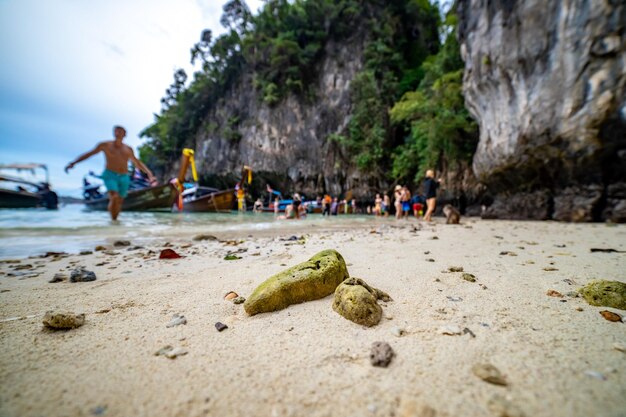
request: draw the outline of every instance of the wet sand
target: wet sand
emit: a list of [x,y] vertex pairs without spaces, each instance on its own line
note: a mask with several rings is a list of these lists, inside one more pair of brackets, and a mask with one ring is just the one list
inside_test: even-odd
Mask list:
[[[388,219],[352,229],[280,231],[280,236],[258,231],[252,236],[216,236],[224,241],[193,241],[191,236],[163,236],[161,244],[140,249],[110,247],[113,252],[30,259],[0,265],[0,416],[474,416],[509,415],[542,416],[624,416],[626,408],[626,354],[614,348],[615,344],[626,345],[626,324],[606,321],[598,312],[607,309],[624,315],[625,311],[589,306],[583,299],[565,295],[594,279],[626,280],[626,253],[589,253],[592,247],[626,250],[626,226],[469,220],[458,226],[444,225],[439,217],[435,226]],[[394,301],[384,303],[382,322],[369,329],[346,320],[332,310],[332,297],[292,306],[281,311],[248,317],[242,306],[222,299],[229,290],[246,297],[266,278],[327,248],[335,248],[345,257],[349,273],[390,294]],[[86,314],[86,325],[71,331],[43,330],[43,313],[57,308]],[[377,341],[388,341],[396,355],[388,368],[372,367],[369,358],[371,344]],[[503,372],[507,386],[490,385],[473,374],[472,366],[488,362]],[[47,283],[58,272],[67,273],[79,265],[96,272],[97,281]],[[173,360],[153,353],[167,345],[184,348],[188,353]],[[169,241],[184,259],[157,260],[162,245]],[[446,272],[453,265],[475,275],[477,282],[464,281],[459,273]],[[457,326],[470,332],[453,336],[441,334],[441,326]],[[165,327],[175,313],[183,314],[188,322],[184,325]],[[284,240],[292,234],[305,235],[305,243]],[[240,260],[225,261],[225,254],[239,251]],[[547,290],[558,290],[564,298],[547,296]],[[221,333],[214,328],[217,321],[229,326]],[[14,270],[25,263],[34,268]],[[18,271],[28,275],[7,276]]]

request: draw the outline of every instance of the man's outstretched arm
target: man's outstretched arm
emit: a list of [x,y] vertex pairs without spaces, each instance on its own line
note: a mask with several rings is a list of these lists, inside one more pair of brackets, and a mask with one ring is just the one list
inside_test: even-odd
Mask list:
[[149,168],[141,161],[135,156],[134,152],[131,147],[130,151],[131,153],[130,159],[136,167],[137,167],[142,171],[148,175],[148,180],[151,182],[157,181],[156,180],[153,174]]
[[71,169],[78,163],[89,158],[94,155],[102,151],[102,143],[100,143],[92,150],[79,156],[75,161],[69,163],[64,169],[67,174],[70,168]]

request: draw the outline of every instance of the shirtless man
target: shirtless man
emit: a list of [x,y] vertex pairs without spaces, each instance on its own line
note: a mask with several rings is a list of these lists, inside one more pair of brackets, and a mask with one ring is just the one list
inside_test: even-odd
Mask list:
[[107,188],[109,196],[109,204],[108,209],[110,213],[112,220],[116,221],[122,207],[123,200],[127,195],[130,183],[130,177],[128,174],[128,161],[130,160],[134,165],[147,174],[150,182],[153,183],[155,179],[151,171],[138,159],[135,156],[132,148],[122,143],[123,140],[126,135],[126,130],[120,126],[114,126],[114,132],[115,140],[107,141],[99,143],[94,149],[80,156],[74,161],[68,164],[65,168],[66,173],[78,163],[91,157],[100,152],[104,153],[106,161],[106,168],[102,174],[102,178]]

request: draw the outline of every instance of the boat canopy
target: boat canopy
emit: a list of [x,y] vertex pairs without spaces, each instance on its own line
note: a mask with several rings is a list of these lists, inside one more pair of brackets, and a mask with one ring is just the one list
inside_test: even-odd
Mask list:
[[25,170],[30,171],[34,176],[35,169],[40,168],[44,170],[46,174],[46,182],[49,183],[49,174],[47,166],[48,165],[36,163],[24,163],[22,164],[0,164],[0,170],[5,170],[7,169],[20,171]]

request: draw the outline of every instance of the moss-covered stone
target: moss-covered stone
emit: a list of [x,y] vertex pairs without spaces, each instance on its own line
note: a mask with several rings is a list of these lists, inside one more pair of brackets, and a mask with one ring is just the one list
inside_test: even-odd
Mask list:
[[71,329],[79,327],[83,325],[85,321],[85,314],[77,314],[72,312],[64,311],[55,312],[53,311],[47,311],[43,319],[43,323],[47,328],[54,329]]
[[361,279],[352,277],[347,279],[339,285],[335,291],[335,295],[332,309],[345,318],[356,323],[370,327],[378,324],[382,316],[382,307],[378,305],[377,300],[390,301],[389,295],[378,289],[371,287]]
[[345,262],[342,256],[336,250],[323,250],[307,261],[292,267],[271,277],[257,287],[244,303],[244,309],[250,315],[279,310],[285,308],[290,305],[323,298],[333,293],[336,287],[349,276]]
[[618,281],[596,280],[591,282],[579,290],[580,293],[585,300],[590,304],[596,306],[602,306],[626,310],[626,284]]

